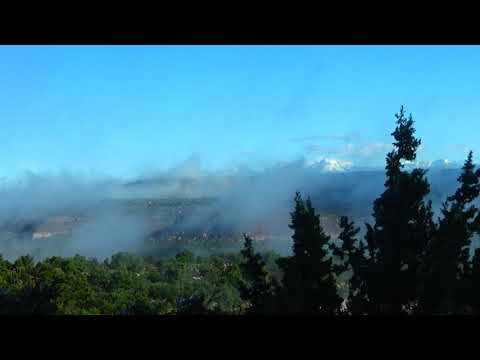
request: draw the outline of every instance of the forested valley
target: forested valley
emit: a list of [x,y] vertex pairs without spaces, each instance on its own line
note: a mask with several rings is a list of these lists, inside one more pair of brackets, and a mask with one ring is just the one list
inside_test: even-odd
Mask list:
[[[444,199],[439,217],[435,218],[431,202],[427,200],[430,190],[427,170],[418,168],[407,170],[404,164],[414,161],[422,140],[416,137],[413,118],[402,107],[396,115],[393,136],[393,150],[386,155],[384,192],[371,204],[372,223],[357,224],[345,215],[339,219],[340,234],[335,239],[325,233],[319,220],[319,215],[309,197],[321,198],[322,194],[291,194],[294,204],[289,225],[292,231],[291,252],[288,257],[262,248],[259,240],[245,233],[242,251],[200,255],[186,250],[163,256],[159,254],[144,256],[122,252],[102,261],[82,256],[66,257],[56,256],[37,261],[27,254],[14,260],[0,259],[0,313],[12,315],[54,314],[75,315],[267,315],[302,314],[339,316],[475,314],[480,313],[480,250],[473,247],[472,238],[480,233],[480,213],[477,202],[480,191],[480,171],[475,165],[473,153],[468,154],[459,177],[457,190]],[[365,236],[359,236],[361,228],[365,229]]]

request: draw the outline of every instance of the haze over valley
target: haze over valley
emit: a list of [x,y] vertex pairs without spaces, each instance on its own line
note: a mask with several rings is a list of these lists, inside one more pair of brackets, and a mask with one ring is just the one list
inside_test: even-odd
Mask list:
[[[27,174],[20,183],[5,185],[2,191],[4,202],[0,209],[2,229],[0,251],[4,257],[12,259],[28,253],[38,260],[50,256],[72,256],[78,254],[90,257],[106,258],[118,252],[127,251],[144,254],[164,252],[170,254],[189,248],[204,253],[239,250],[245,232],[262,241],[265,248],[288,254],[291,247],[291,231],[288,226],[293,199],[292,195],[297,191],[310,195],[321,216],[321,220],[326,232],[333,237],[339,236],[338,218],[343,215],[349,216],[360,226],[371,219],[371,203],[383,190],[385,178],[383,169],[334,169],[316,164],[298,161],[273,166],[262,171],[250,171],[215,174],[203,174],[200,170],[195,174],[174,175],[169,173],[125,181],[111,178],[97,179],[76,177],[70,174],[44,175]],[[455,190],[459,169],[451,165],[443,166],[438,161],[427,173],[431,186],[430,198],[437,213],[442,201]],[[197,246],[203,238],[204,246]]]

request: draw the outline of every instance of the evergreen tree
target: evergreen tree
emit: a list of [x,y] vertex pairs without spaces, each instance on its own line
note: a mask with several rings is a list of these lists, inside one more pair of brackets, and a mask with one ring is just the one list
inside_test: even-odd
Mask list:
[[[480,248],[476,248],[475,252],[471,262],[472,272],[469,284],[470,286],[470,294],[471,298],[470,303],[474,314],[480,314]],[[474,221],[472,223],[471,229],[478,235],[480,235],[480,211],[478,211]],[[480,167],[475,173],[478,179],[480,177]]]
[[338,237],[341,243],[340,247],[332,243],[332,254],[340,258],[342,262],[337,268],[337,273],[341,273],[350,272],[349,283],[349,291],[347,299],[347,305],[348,311],[352,314],[364,314],[366,311],[367,298],[365,281],[363,279],[363,274],[364,270],[367,265],[367,260],[365,256],[366,248],[364,243],[355,239],[360,229],[354,227],[354,221],[350,222],[347,217],[343,216],[339,220],[339,225],[342,230]]
[[283,282],[283,306],[285,312],[319,314],[335,314],[340,308],[342,300],[337,293],[334,271],[331,258],[327,258],[327,249],[330,237],[325,234],[320,224],[319,217],[312,206],[310,199],[304,201],[297,191],[295,198],[295,208],[291,215],[291,227],[294,232],[293,237],[293,256],[279,259],[277,263],[284,273]]
[[472,261],[472,272],[469,284],[470,286],[470,300],[469,302],[472,308],[473,314],[477,315],[480,314],[480,248],[476,248]]
[[341,264],[335,268],[338,270],[336,271],[338,275],[339,274],[349,270],[349,261],[353,252],[356,250],[355,245],[356,240],[355,237],[361,229],[355,228],[353,222],[349,222],[349,218],[342,216],[339,221],[339,225],[342,230],[337,239],[342,243],[340,247],[333,243],[330,246],[333,255],[337,257],[341,260]]
[[[479,235],[480,235],[480,211],[477,211],[477,212],[476,216],[471,225],[471,229],[473,229],[473,231]],[[479,178],[480,178],[480,168],[478,168],[475,172],[476,177]]]
[[255,252],[253,246],[253,241],[251,237],[244,235],[244,249],[241,251],[244,261],[241,265],[247,284],[243,285],[241,288],[241,295],[243,299],[249,301],[251,306],[248,312],[253,314],[266,313],[271,311],[274,309],[269,308],[270,302],[270,291],[267,279],[267,272],[265,268],[266,264],[262,259],[261,255]]
[[462,169],[461,175],[457,179],[460,184],[454,195],[448,197],[442,208],[442,217],[439,221],[438,231],[432,242],[430,252],[431,271],[428,284],[425,305],[431,312],[442,312],[453,313],[464,310],[469,302],[468,296],[469,278],[472,273],[472,265],[470,258],[471,241],[476,229],[476,221],[479,211],[472,203],[480,193],[479,173],[475,171],[475,165],[473,161],[473,153],[470,151]]
[[391,135],[396,139],[393,143],[394,149],[386,156],[386,175],[385,190],[380,197],[375,200],[373,210],[374,226],[367,224],[367,232],[366,237],[370,257],[368,261],[368,271],[366,275],[368,295],[372,303],[376,304],[375,309],[369,310],[384,313],[402,313],[405,306],[418,300],[418,292],[421,287],[421,267],[426,245],[433,231],[431,203],[424,200],[430,189],[423,169],[415,169],[410,172],[404,171],[404,163],[415,161],[417,148],[421,145],[421,140],[414,137],[413,119],[411,115],[406,117],[403,105],[396,116],[396,129]]

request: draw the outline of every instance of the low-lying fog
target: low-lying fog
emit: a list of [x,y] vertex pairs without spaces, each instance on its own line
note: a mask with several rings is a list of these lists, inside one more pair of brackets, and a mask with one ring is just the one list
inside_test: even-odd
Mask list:
[[[136,251],[141,249],[147,236],[154,231],[171,224],[178,218],[174,227],[180,231],[198,230],[207,231],[255,232],[259,229],[269,235],[268,246],[275,250],[285,252],[290,246],[289,214],[292,209],[293,198],[296,191],[300,191],[304,196],[310,196],[320,215],[347,215],[356,220],[358,226],[364,227],[363,222],[369,219],[373,200],[383,191],[384,175],[383,169],[367,171],[350,171],[339,173],[326,173],[317,168],[305,166],[303,160],[273,167],[260,172],[238,171],[227,174],[219,174],[197,171],[193,173],[165,172],[128,181],[112,178],[90,177],[71,173],[41,174],[28,173],[16,180],[5,181],[0,191],[0,223],[1,227],[0,252],[6,258],[12,259],[22,255],[29,254],[37,258],[55,255],[69,256],[77,254],[102,259],[120,251]],[[431,184],[431,198],[437,211],[445,197],[455,191],[459,170],[443,170],[433,169],[426,174]],[[52,220],[61,216],[70,218],[68,232],[49,237],[45,234],[65,225],[58,225]],[[198,200],[187,206],[185,200]],[[184,212],[181,217],[176,217],[180,211]],[[38,238],[32,239],[34,232]]]

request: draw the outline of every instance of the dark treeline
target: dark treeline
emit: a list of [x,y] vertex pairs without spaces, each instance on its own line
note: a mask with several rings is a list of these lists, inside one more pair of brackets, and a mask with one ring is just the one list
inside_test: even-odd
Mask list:
[[414,161],[421,142],[416,136],[412,116],[406,116],[403,106],[396,115],[396,126],[392,134],[394,149],[386,155],[386,178],[384,191],[373,203],[373,222],[364,224],[366,232],[363,238],[359,238],[360,228],[344,215],[339,222],[341,233],[336,240],[325,234],[309,196],[305,200],[300,193],[296,193],[290,224],[293,242],[291,256],[282,257],[271,252],[261,253],[254,249],[259,243],[246,235],[242,252],[223,255],[197,256],[187,250],[168,258],[118,254],[103,262],[78,256],[71,258],[54,257],[36,263],[27,255],[12,262],[0,259],[0,312],[5,314],[289,314],[350,315],[449,314],[476,314],[480,312],[480,249],[472,249],[472,238],[480,232],[480,211],[474,204],[480,193],[480,170],[476,168],[471,151],[465,161],[456,191],[444,200],[440,217],[434,220],[431,202],[426,200],[430,191],[426,169],[405,170],[404,163]]
[[[396,127],[392,135],[394,139],[394,148],[386,157],[386,175],[385,190],[373,203],[373,224],[366,224],[366,234],[363,240],[356,238],[360,229],[345,216],[340,219],[341,235],[336,243],[325,235],[309,199],[305,201],[297,193],[291,227],[293,231],[293,256],[277,259],[278,266],[283,270],[283,278],[280,286],[270,289],[274,295],[273,305],[268,309],[282,313],[339,314],[475,314],[479,312],[480,268],[480,249],[476,249],[472,257],[472,237],[480,232],[480,212],[473,203],[480,193],[480,173],[473,162],[473,153],[469,153],[458,179],[458,189],[443,202],[441,217],[434,221],[431,201],[425,200],[430,190],[425,169],[404,170],[404,162],[416,160],[416,150],[422,142],[415,137],[412,115],[406,117],[403,106],[396,116]],[[348,290],[344,302],[338,295],[338,275],[348,273]],[[264,277],[261,271],[256,270],[258,279]],[[253,309],[259,301],[254,296]],[[333,258],[340,259],[334,265]]]

